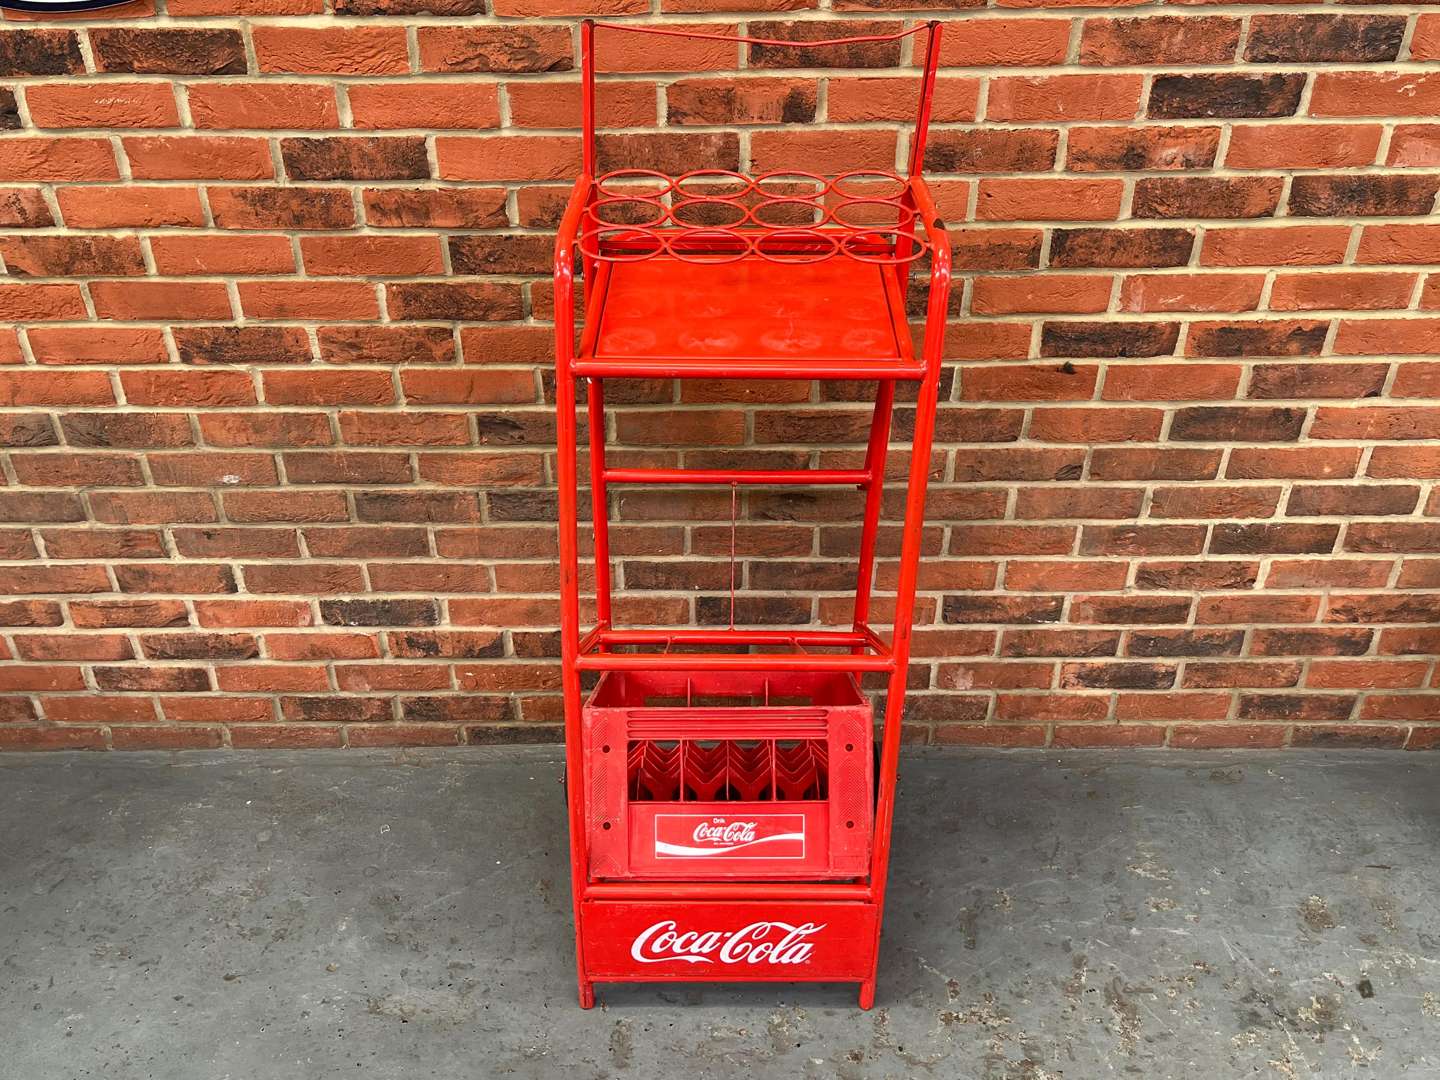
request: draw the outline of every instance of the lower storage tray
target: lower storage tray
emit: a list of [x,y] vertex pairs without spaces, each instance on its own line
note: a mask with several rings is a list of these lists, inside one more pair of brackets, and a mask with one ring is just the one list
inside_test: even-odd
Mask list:
[[609,672],[602,677],[584,707],[586,810],[591,879],[643,879],[724,880],[857,878],[868,873],[871,845],[873,770],[871,709],[851,675],[843,673],[687,672]]

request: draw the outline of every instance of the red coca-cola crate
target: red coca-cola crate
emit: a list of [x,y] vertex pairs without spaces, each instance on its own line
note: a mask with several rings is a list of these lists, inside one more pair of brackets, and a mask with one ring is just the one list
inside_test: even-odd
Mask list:
[[844,672],[720,672],[610,671],[601,678],[583,709],[583,734],[587,767],[585,796],[591,875],[598,880],[636,878],[689,880],[857,878],[869,871],[873,780],[872,711],[851,674]]

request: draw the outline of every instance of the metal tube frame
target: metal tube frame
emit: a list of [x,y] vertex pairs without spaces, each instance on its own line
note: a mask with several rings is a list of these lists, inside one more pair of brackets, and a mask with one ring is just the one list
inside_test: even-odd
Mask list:
[[[933,21],[906,33],[926,30],[926,51],[904,195],[932,249],[920,382],[911,448],[891,640],[888,646],[869,625],[878,533],[895,391],[894,377],[879,379],[864,468],[844,470],[738,470],[618,469],[605,465],[604,381],[586,375],[576,362],[575,273],[582,218],[596,194],[594,22],[581,23],[583,165],[559,227],[555,253],[556,399],[562,685],[565,716],[567,799],[577,968],[582,1008],[594,1004],[594,991],[585,960],[581,918],[585,901],[654,897],[722,901],[802,898],[873,905],[875,932],[869,955],[876,959],[890,855],[896,780],[928,478],[942,360],[951,270],[948,236],[921,175],[938,61],[940,27]],[[581,750],[582,670],[662,669],[721,670],[797,669],[887,673],[871,863],[868,880],[851,884],[714,883],[606,883],[589,881],[585,815],[585,764]],[[866,492],[852,630],[751,631],[731,629],[618,630],[613,627],[607,495],[608,483],[854,485]],[[594,537],[596,625],[581,637],[579,588],[577,383],[586,378]],[[790,645],[793,653],[759,654],[670,652],[671,645],[730,645]],[[708,378],[745,378],[744,363],[710,365],[703,372]],[[860,985],[860,1006],[868,1009],[874,1002],[876,963],[872,960],[867,978]],[[581,256],[588,319],[597,260]],[[616,653],[614,645],[665,644],[664,654]],[[908,272],[902,264],[883,268],[902,297]],[[818,653],[805,651],[807,645],[849,651]],[[789,378],[818,377],[799,368]],[[820,378],[845,377],[828,368]]]

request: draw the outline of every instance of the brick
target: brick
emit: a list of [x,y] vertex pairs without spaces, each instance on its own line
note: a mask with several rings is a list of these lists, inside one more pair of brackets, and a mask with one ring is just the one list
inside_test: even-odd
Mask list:
[[1052,357],[1133,357],[1171,355],[1178,340],[1179,326],[1175,323],[1065,322],[1047,321],[1042,330],[1041,355]]
[[78,371],[49,371],[35,370],[9,371],[0,368],[0,406],[75,405],[106,405],[114,403],[114,396],[107,376],[100,372]]
[[1197,623],[1240,624],[1301,622],[1314,619],[1318,613],[1320,600],[1315,596],[1259,595],[1241,595],[1202,598],[1197,606],[1195,618]]
[[21,285],[0,285],[0,318],[12,321],[48,321],[82,319],[88,316],[77,286],[68,284],[25,284]]
[[1118,218],[1124,186],[1120,180],[1080,180],[999,179],[980,181],[975,217],[980,220],[1104,220]]
[[269,145],[264,139],[232,136],[135,136],[122,139],[133,177],[146,180],[209,179],[229,180],[270,179],[275,175]]
[[28,188],[0,188],[0,228],[43,228],[54,224],[55,220],[40,190]]
[[0,236],[0,255],[10,273],[17,276],[50,277],[98,277],[143,275],[145,271],[144,259],[137,238],[129,237],[67,235],[63,236]]
[[1109,711],[1109,698],[1097,695],[1055,694],[1019,694],[1003,693],[996,696],[995,722],[1022,721],[1042,722],[1065,721],[1098,722],[1105,719]]
[[450,227],[480,228],[502,226],[508,223],[505,207],[505,193],[503,189],[385,189],[367,189],[364,194],[365,215],[368,223],[380,227]]
[[143,483],[138,457],[131,455],[59,452],[55,453],[32,453],[12,456],[12,465],[18,484],[50,487],[137,486]]
[[267,403],[278,405],[325,405],[348,404],[388,405],[394,401],[394,394],[390,374],[384,371],[364,370],[302,371],[268,371],[264,373],[264,398]]
[[85,70],[85,63],[80,50],[78,36],[75,32],[63,29],[29,28],[0,32],[0,74],[7,76],[22,76],[65,75],[82,74]]
[[986,115],[989,120],[1021,122],[1089,120],[1129,120],[1137,117],[1143,80],[1139,75],[1052,75],[1048,76],[996,77],[991,79]]
[[1234,274],[1136,274],[1125,277],[1120,295],[1119,310],[1134,312],[1238,312],[1252,310],[1258,306],[1264,283],[1264,275]]
[[243,38],[238,30],[212,29],[136,28],[93,28],[88,33],[97,71],[155,74],[224,75],[244,74],[246,70]]
[[1274,748],[1283,747],[1286,731],[1283,726],[1266,724],[1252,725],[1231,724],[1219,725],[1210,724],[1203,726],[1178,725],[1171,729],[1168,746],[1179,749]]
[[1297,111],[1305,81],[1305,74],[1217,74],[1161,75],[1152,81],[1147,107],[1148,117],[1161,119],[1275,117],[1291,116]]
[[[1079,59],[1082,64],[1111,65],[1222,64],[1234,60],[1240,37],[1240,20],[1232,17],[1186,15],[1139,18],[1094,18],[1085,20],[1081,37]],[[1024,33],[1023,25],[1016,30]]]
[[1300,216],[1395,216],[1429,214],[1440,187],[1440,176],[1400,175],[1364,175],[1345,176],[1302,175],[1293,177],[1289,201],[1290,214]]
[[1440,59],[1440,20],[1433,15],[1420,15],[1416,22],[1416,28],[1410,45],[1410,58],[1416,60],[1433,60]]
[[760,77],[741,80],[727,79],[683,79],[667,86],[667,114],[670,125],[701,124],[729,125],[773,123],[809,123],[815,120],[818,85],[812,80]]
[[353,203],[347,192],[328,188],[289,186],[285,187],[219,187],[206,189],[215,225],[225,229],[274,229],[323,230],[347,228],[355,223]]
[[1422,319],[1386,319],[1342,320],[1335,341],[1335,353],[1345,355],[1431,354],[1440,352],[1440,318]]
[[1372,660],[1323,660],[1312,662],[1305,685],[1322,689],[1338,689],[1417,688],[1422,686],[1430,664],[1424,661]]
[[476,129],[499,127],[500,121],[498,89],[490,84],[460,85],[447,82],[430,84],[356,84],[347,89],[353,127],[363,129],[400,129],[409,128]]
[[307,274],[321,276],[405,276],[438,274],[444,269],[438,238],[427,236],[314,236],[300,238],[300,249]]
[[179,126],[179,116],[173,90],[167,85],[148,83],[101,83],[97,84],[41,84],[27,88],[26,99],[33,126],[40,128],[139,128]]
[[1301,671],[1301,663],[1278,661],[1265,662],[1245,661],[1222,661],[1218,662],[1192,662],[1186,664],[1183,682],[1184,688],[1251,688],[1264,689],[1283,688],[1298,685]]
[[1265,448],[1237,447],[1232,450],[1226,473],[1228,477],[1246,479],[1292,478],[1303,479],[1347,478],[1353,476],[1360,458],[1360,452],[1357,448],[1307,447],[1292,448]]
[[503,72],[507,73],[564,71],[572,68],[571,36],[568,28],[559,26],[516,27],[512,26],[422,26],[417,30],[420,70],[430,72]]
[[169,276],[271,274],[294,274],[296,268],[289,237],[275,235],[245,236],[206,235],[202,236],[156,236],[151,238],[150,245],[157,273]]
[[962,395],[966,401],[988,401],[1086,400],[1092,397],[1099,369],[1093,367],[1079,368],[1072,364],[1058,367],[1027,365],[995,365],[974,369],[962,383]]
[[92,138],[15,137],[6,140],[7,156],[5,167],[6,179],[13,181],[63,181],[114,180],[120,178],[114,152],[109,140]]
[[1200,256],[1201,265],[1228,266],[1314,265],[1336,264],[1343,260],[1351,232],[1349,226],[1303,226],[1228,228],[1207,229]]
[[1361,241],[1357,254],[1357,262],[1377,264],[1428,262],[1435,245],[1440,239],[1440,226],[1394,224],[1396,225],[1368,225],[1363,229]]
[[1063,63],[1068,49],[1070,25],[1067,19],[1045,19],[988,18],[957,20],[949,25],[941,43],[939,62],[942,67],[1002,67],[1047,66]]
[[[781,46],[766,44],[748,45],[749,66],[758,69],[799,67],[808,68],[883,68],[899,66],[900,41],[873,41],[839,46]],[[793,22],[758,22],[748,23],[747,34],[758,38],[783,41],[808,42],[844,37],[882,35],[900,29],[899,23],[865,21]]]
[[1052,266],[1072,268],[1109,267],[1143,268],[1179,266],[1187,264],[1194,244],[1194,232],[1188,229],[1172,228],[1120,229],[1114,228],[1054,229],[1051,243],[1050,262]]
[[308,362],[311,357],[309,341],[302,329],[288,327],[240,326],[207,326],[203,327],[176,327],[172,332],[181,362],[197,364],[233,364],[240,365]]
[[1057,134],[1053,131],[1020,129],[1014,130],[994,129],[960,130],[943,129],[932,132],[926,148],[925,167],[927,172],[956,173],[985,172],[1029,172],[1049,170],[1054,164],[1058,142]]
[[1275,14],[1252,17],[1245,53],[1245,60],[1263,63],[1305,63],[1335,61],[1353,63],[1374,63],[1397,59],[1406,26],[1405,16],[1396,15]]
[[148,281],[95,281],[89,288],[97,317],[104,319],[160,321],[175,320],[224,320],[232,317],[230,300],[224,285],[216,282],[203,283]]
[[[1143,562],[1136,570],[1135,585],[1136,589],[1170,591],[1174,590],[1191,591],[1226,589],[1252,589],[1258,578],[1258,564],[1253,562],[1226,560],[1156,560]],[[1208,602],[1202,599],[1201,608]]]
[[57,190],[56,197],[66,224],[73,228],[120,228],[133,227],[200,226],[205,223],[197,189],[171,186],[160,187],[136,185],[122,187],[64,187]]
[[1353,398],[1374,397],[1380,394],[1389,370],[1386,364],[1329,364],[1297,363],[1256,365],[1252,370],[1247,396],[1254,399],[1299,398]]
[[[579,128],[581,124],[581,89],[577,82],[521,82],[506,83],[511,127],[523,128]],[[602,83],[596,87],[596,115],[605,126],[622,127],[650,126],[657,122],[657,88],[651,83],[626,82],[622,83]]]
[[1323,621],[1332,623],[1345,622],[1366,624],[1381,623],[1433,623],[1440,606],[1440,595],[1426,593],[1386,595],[1366,594],[1345,595],[1331,593]]
[[449,242],[452,272],[463,275],[514,274],[539,274],[547,272],[553,264],[554,245],[549,237],[481,235],[450,237]]
[[278,477],[273,457],[265,454],[228,454],[209,451],[201,453],[152,454],[147,456],[152,478],[157,485],[171,487],[231,486],[274,486]]
[[285,138],[280,143],[286,171],[290,178],[302,180],[397,180],[427,178],[431,173],[423,137],[393,137]]
[[317,333],[321,359],[327,363],[340,364],[368,363],[383,364],[418,363],[450,363],[455,357],[453,336],[448,327],[402,326],[335,326],[320,328]]
[[1143,178],[1136,181],[1131,212],[1135,218],[1254,218],[1274,215],[1283,185],[1280,177],[1213,178],[1207,177],[1166,178]]
[[[622,168],[649,169],[674,175],[696,168],[735,169],[739,163],[739,137],[733,133],[687,133],[632,134],[606,135],[597,139],[597,168],[604,171]],[[857,167],[875,163],[865,158],[874,155],[874,146],[887,143],[891,145],[893,162],[893,138],[887,133],[864,133],[857,136],[861,142],[852,161]],[[784,163],[761,165],[762,153],[767,147],[766,137],[771,133],[757,133],[751,138],[761,141],[751,165],[755,171],[785,167]],[[826,132],[801,133],[822,145],[832,136]]]
[[379,307],[374,285],[364,281],[302,282],[289,280],[273,281],[241,282],[238,289],[242,312],[247,318],[266,319],[374,319],[379,317]]
[[[1199,480],[1215,478],[1222,454],[1217,450],[1178,448],[1096,448],[1091,452],[1090,475],[1095,480]],[[1107,397],[1109,393],[1109,382],[1116,373],[1112,370],[1107,376]]]
[[56,445],[59,441],[52,423],[48,416],[24,413],[0,414],[0,445],[9,448],[29,448]]
[[1279,488],[1255,487],[1206,488],[1192,487],[1162,487],[1155,489],[1148,515],[1157,518],[1269,517],[1275,512],[1280,492]]
[[1395,117],[1440,115],[1440,75],[1430,73],[1369,71],[1335,72],[1322,71],[1316,74],[1309,110],[1312,116],[1358,116]]
[[1175,441],[1261,442],[1292,441],[1298,438],[1305,419],[1305,410],[1300,408],[1247,406],[1189,406],[1176,410],[1168,437]]
[[1406,167],[1429,167],[1440,165],[1440,132],[1440,126],[1429,124],[1401,124],[1394,127],[1386,161],[1388,165]]
[[1191,364],[1180,365],[1168,364],[1110,366],[1106,374],[1102,395],[1105,400],[1144,401],[1171,401],[1233,398],[1240,381],[1241,369],[1233,365]]
[[1194,356],[1317,356],[1323,345],[1328,326],[1324,321],[1273,320],[1224,323],[1195,323],[1191,325],[1187,339],[1186,354]]
[[1374,588],[1383,586],[1389,579],[1392,563],[1388,560],[1296,560],[1273,560],[1266,581],[1267,587],[1279,588],[1336,586],[1352,588]]
[[1298,273],[1276,275],[1272,289],[1269,305],[1272,310],[1313,310],[1402,308],[1407,306],[1416,281],[1416,275],[1407,273],[1342,272],[1338,273]]
[[1280,125],[1234,125],[1224,164],[1233,169],[1320,168],[1362,167],[1375,163],[1383,128],[1374,124],[1302,124]]
[[518,289],[514,286],[498,283],[421,282],[417,283],[394,283],[386,285],[387,304],[391,318],[415,320],[451,320],[474,321],[509,320],[521,318],[521,301]]
[[404,74],[410,69],[404,28],[380,26],[338,27],[256,26],[250,29],[260,72],[311,74],[336,74],[369,76]]
[[553,136],[512,136],[501,137],[436,136],[434,140],[439,179],[448,180],[479,181],[513,180],[565,180],[573,178],[580,166],[580,148],[573,138]]
[[327,129],[339,126],[338,110],[334,88],[322,85],[268,81],[250,84],[236,83],[205,84],[197,83],[187,85],[186,94],[193,125],[199,129]]
[[[1215,527],[1210,544],[1210,552],[1220,554],[1280,553],[1285,554],[1324,554],[1332,551],[1339,532],[1338,525],[1314,525],[1287,522],[1271,524],[1220,524]],[[1226,516],[1246,516],[1242,512]]]
[[973,313],[990,315],[1029,312],[1094,313],[1106,310],[1113,280],[1109,275],[1028,275],[1011,277],[981,277],[974,280],[971,304]]
[[[1285,721],[1304,723],[1335,722],[1349,720],[1357,699],[1354,695],[1318,694],[1249,694],[1240,695],[1237,717],[1244,720]],[[1294,738],[1302,738],[1299,729]]]
[[1121,127],[1074,127],[1070,129],[1067,144],[1066,169],[1077,172],[1104,171],[1175,170],[1209,168],[1215,164],[1220,140],[1220,129],[1212,127],[1174,127],[1150,125]]

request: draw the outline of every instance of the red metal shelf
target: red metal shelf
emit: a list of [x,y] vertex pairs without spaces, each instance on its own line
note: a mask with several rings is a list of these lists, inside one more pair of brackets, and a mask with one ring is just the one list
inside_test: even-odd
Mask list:
[[594,311],[574,364],[575,374],[586,377],[876,378],[919,380],[926,370],[913,354],[902,289],[894,268],[837,257],[814,263],[785,264],[758,259],[701,264],[661,256],[638,262],[600,263],[591,295]]

